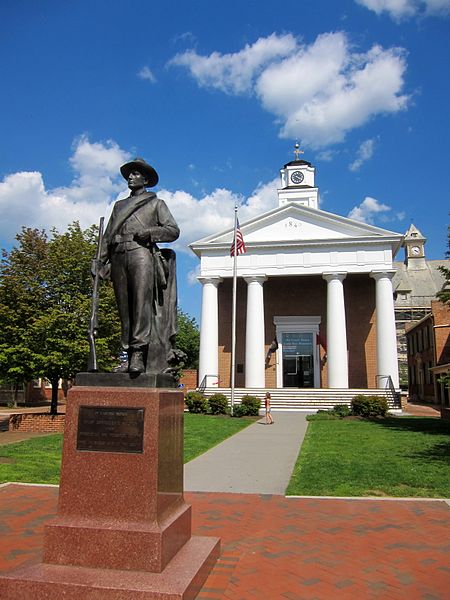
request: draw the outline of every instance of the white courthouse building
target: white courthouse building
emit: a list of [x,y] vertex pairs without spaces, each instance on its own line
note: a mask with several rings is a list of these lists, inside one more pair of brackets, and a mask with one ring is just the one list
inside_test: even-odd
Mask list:
[[[282,167],[277,207],[240,225],[247,251],[237,257],[236,387],[243,391],[270,390],[278,394],[308,392],[309,396],[321,390],[349,392],[386,387],[390,381],[396,390],[399,385],[396,332],[392,279],[394,275],[393,260],[402,243],[403,235],[321,210],[314,166],[305,160],[300,160],[296,158]],[[190,247],[200,259],[200,282],[202,286],[199,381],[202,386],[229,389],[231,384],[232,302],[233,259],[230,255],[234,229],[227,229],[192,243]]]

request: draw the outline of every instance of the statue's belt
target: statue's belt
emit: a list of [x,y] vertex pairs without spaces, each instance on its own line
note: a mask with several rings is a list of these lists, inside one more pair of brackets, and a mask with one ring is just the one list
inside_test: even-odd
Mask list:
[[134,240],[134,234],[128,234],[120,235],[118,234],[113,237],[113,243],[118,244],[118,243],[135,241]]

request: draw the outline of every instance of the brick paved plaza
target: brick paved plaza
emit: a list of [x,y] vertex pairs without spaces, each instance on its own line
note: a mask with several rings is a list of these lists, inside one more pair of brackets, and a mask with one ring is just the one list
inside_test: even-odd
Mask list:
[[[201,535],[219,536],[222,541],[222,555],[199,595],[198,600],[300,600],[369,599],[448,600],[450,587],[450,510],[444,501],[363,500],[317,499],[241,494],[205,493],[186,493],[186,499],[193,505],[193,533]],[[58,487],[10,484],[0,487],[1,533],[0,570],[5,572],[40,560],[44,526],[56,512]]]

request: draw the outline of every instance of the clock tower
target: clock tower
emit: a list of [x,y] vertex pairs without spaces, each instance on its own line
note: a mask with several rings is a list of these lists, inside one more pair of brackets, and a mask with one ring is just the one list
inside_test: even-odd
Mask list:
[[427,268],[425,258],[424,246],[426,241],[426,239],[416,227],[412,223],[404,237],[402,245],[405,249],[405,261],[407,269],[418,270]]
[[315,169],[310,162],[300,159],[300,155],[304,153],[299,148],[299,144],[296,142],[294,151],[295,159],[284,165],[280,172],[281,178],[281,188],[278,189],[279,207],[289,202],[295,202],[311,208],[318,209],[319,198],[318,189],[315,185]]

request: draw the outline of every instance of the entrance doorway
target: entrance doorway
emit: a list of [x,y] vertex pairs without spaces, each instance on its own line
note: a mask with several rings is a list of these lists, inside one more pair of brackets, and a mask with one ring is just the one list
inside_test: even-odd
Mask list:
[[320,364],[317,340],[321,318],[317,316],[275,316],[274,321],[278,343],[277,360],[277,388],[320,388]]
[[314,387],[313,333],[308,332],[287,332],[282,334],[282,343],[283,381],[283,387],[310,388]]

